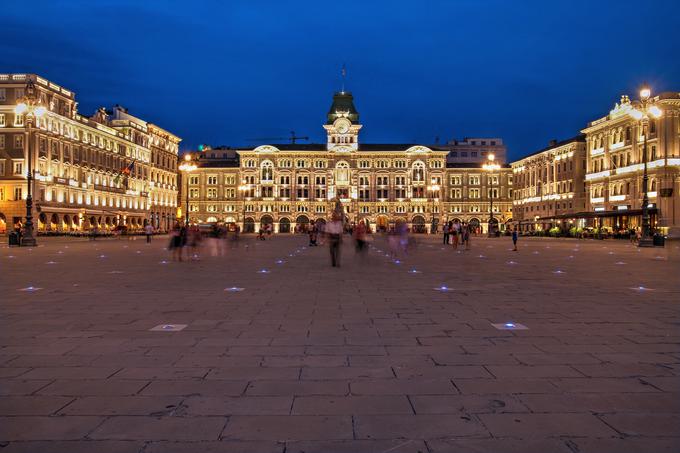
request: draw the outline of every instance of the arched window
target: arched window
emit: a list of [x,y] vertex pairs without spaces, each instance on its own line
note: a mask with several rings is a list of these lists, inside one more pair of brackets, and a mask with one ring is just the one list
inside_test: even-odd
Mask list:
[[425,167],[424,163],[420,161],[417,161],[413,164],[412,169],[412,178],[414,182],[424,182],[425,178]]
[[650,191],[652,192],[656,191],[656,180],[652,179],[651,182],[650,187]]
[[273,181],[273,165],[271,161],[264,161],[261,165],[261,181],[266,182],[264,181],[269,182]]

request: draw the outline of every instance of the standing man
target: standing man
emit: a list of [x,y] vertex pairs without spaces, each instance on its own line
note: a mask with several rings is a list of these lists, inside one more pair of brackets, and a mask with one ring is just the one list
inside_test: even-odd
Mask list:
[[512,235],[513,247],[513,251],[518,251],[517,246],[518,232],[517,227],[514,227],[513,230]]
[[146,242],[147,244],[151,242],[151,237],[154,231],[154,229],[150,222],[147,221],[147,222],[144,228],[146,236]]
[[443,244],[448,245],[449,241],[449,233],[450,227],[449,223],[445,222],[443,226]]

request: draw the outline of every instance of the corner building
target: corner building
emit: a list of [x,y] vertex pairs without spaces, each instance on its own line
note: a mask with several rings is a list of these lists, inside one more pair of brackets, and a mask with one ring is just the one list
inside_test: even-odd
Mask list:
[[[121,105],[109,110],[100,107],[90,118],[78,113],[75,93],[35,74],[0,74],[0,232],[6,231],[25,219],[26,210],[28,155],[32,155],[34,214],[35,227],[39,233],[85,231],[96,227],[103,231],[122,224],[131,229],[140,229],[147,220],[162,230],[167,230],[175,219],[177,204],[177,157],[180,138],[161,128],[131,115]],[[15,112],[15,106],[21,102],[28,80],[34,83],[38,103],[45,108],[45,114],[35,119],[30,128],[24,122],[24,116]],[[120,176],[127,167],[130,174]]]
[[251,148],[205,150],[197,154],[198,170],[190,175],[181,190],[188,190],[190,219],[196,223],[228,222],[238,223],[244,232],[257,232],[264,224],[272,224],[274,232],[285,233],[303,230],[313,221],[326,222],[333,208],[333,200],[338,199],[342,202],[349,222],[368,221],[374,230],[390,230],[398,220],[405,221],[413,232],[430,232],[433,228],[441,230],[442,222],[456,219],[476,225],[481,232],[487,229],[492,196],[494,217],[502,226],[511,220],[512,174],[509,166],[504,166],[492,173],[485,172],[480,164],[447,164],[448,148],[410,144],[365,144],[360,141],[361,125],[351,92],[340,92],[335,94],[324,126],[327,137],[326,144],[269,144]]

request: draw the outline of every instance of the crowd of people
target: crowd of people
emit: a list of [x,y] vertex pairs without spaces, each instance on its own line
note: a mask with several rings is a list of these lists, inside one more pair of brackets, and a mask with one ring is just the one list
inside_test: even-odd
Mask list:
[[212,256],[224,256],[227,247],[233,248],[237,246],[239,241],[240,231],[238,227],[230,229],[225,225],[213,224],[208,231],[201,231],[198,225],[187,225],[176,222],[169,234],[170,238],[168,248],[172,254],[173,260],[182,261],[186,250],[186,258],[190,260],[195,260],[199,259],[201,251],[206,251]]

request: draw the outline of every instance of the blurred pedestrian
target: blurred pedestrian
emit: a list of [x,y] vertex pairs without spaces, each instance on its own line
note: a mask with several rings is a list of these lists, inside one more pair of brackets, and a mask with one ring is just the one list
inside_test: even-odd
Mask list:
[[512,232],[513,250],[513,251],[517,251],[518,250],[517,248],[518,232],[517,227],[514,227]]
[[145,225],[144,229],[146,236],[146,244],[151,243],[151,238],[153,234],[154,230],[153,226],[150,222],[146,221],[146,225]]
[[332,267],[340,267],[341,244],[343,231],[343,226],[341,218],[335,213],[334,213],[331,221],[327,224],[325,229],[327,240],[328,240]]

